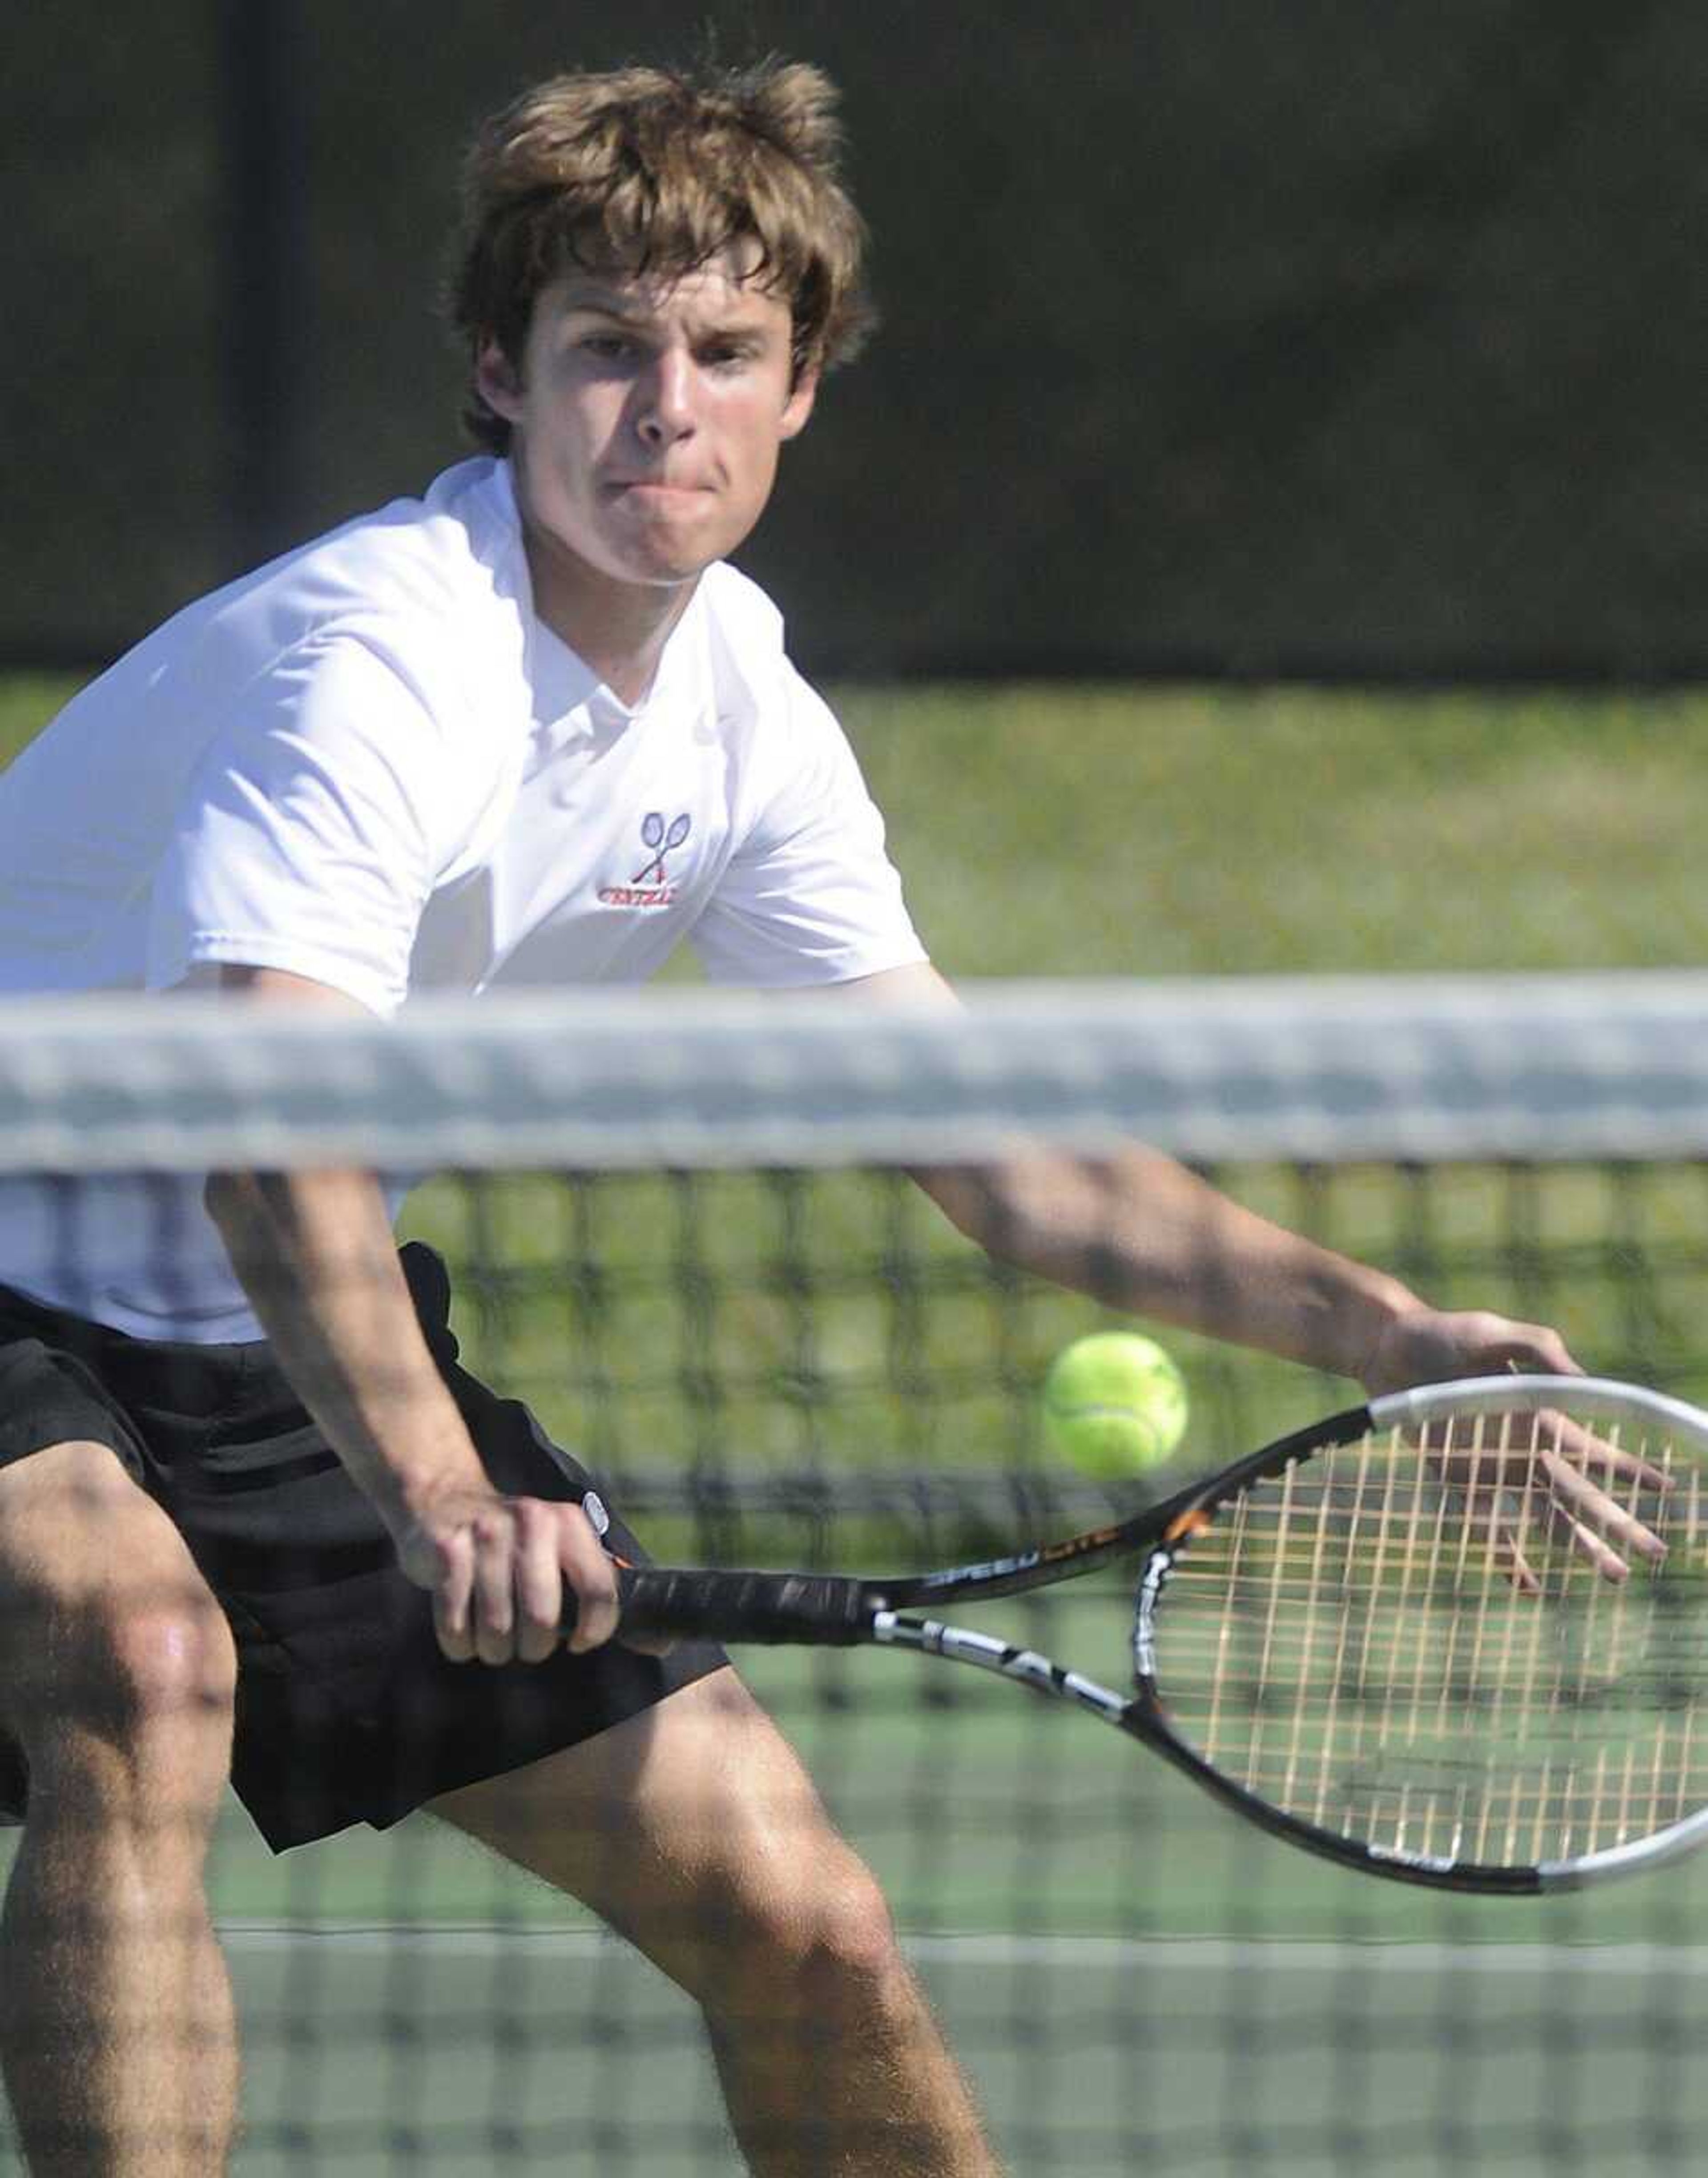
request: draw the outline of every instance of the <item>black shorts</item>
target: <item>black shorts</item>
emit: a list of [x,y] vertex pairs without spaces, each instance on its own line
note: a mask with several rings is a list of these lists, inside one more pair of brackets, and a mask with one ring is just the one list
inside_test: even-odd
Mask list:
[[[429,1595],[403,1578],[381,1520],[310,1421],[264,1343],[212,1345],[141,1340],[40,1305],[0,1286],[0,1466],[66,1440],[107,1443],[178,1526],[233,1629],[239,1667],[232,1782],[263,1835],[276,1852],[363,1821],[383,1829],[436,1794],[523,1765],[636,1715],[727,1661],[714,1645],[687,1643],[662,1660],[610,1644],[584,1655],[561,1651],[540,1665],[454,1665],[437,1648]],[[445,1266],[430,1249],[411,1243],[402,1259],[430,1344],[491,1478],[505,1493],[582,1502],[593,1492],[586,1470],[549,1441],[525,1405],[497,1396],[457,1365]],[[27,1768],[17,1743],[0,1732],[0,1814],[19,1820],[27,1803]],[[594,1497],[588,1511],[608,1522],[607,1546],[627,1560],[646,1562],[632,1535]]]

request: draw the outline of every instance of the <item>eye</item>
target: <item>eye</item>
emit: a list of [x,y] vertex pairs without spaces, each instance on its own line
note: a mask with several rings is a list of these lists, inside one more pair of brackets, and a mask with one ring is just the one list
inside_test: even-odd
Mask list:
[[753,364],[758,353],[757,345],[750,341],[731,339],[712,343],[702,352],[702,361],[709,368],[717,369],[737,369]]

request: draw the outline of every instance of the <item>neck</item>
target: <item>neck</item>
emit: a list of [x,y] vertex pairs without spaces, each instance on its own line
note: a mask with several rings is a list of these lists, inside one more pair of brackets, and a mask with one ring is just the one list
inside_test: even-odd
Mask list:
[[698,573],[676,583],[638,584],[603,575],[537,524],[525,504],[522,507],[523,530],[535,610],[540,618],[627,706],[642,702],[652,687],[668,638],[688,606],[698,582]]
[[667,640],[692,599],[698,577],[670,588],[644,588],[609,581],[583,568],[577,580],[565,582],[529,553],[535,609],[539,617],[625,704],[632,708],[641,703],[651,689]]

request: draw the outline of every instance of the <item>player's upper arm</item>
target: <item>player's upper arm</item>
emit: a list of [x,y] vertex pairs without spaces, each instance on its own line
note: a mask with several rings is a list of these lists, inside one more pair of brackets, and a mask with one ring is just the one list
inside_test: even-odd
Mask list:
[[[287,971],[232,963],[200,964],[186,979],[183,988],[211,988],[226,997],[270,1006],[287,1006],[342,1015],[361,1015],[365,1010],[348,993]],[[277,1180],[259,1174],[231,1170],[210,1172],[204,1185],[204,1202],[216,1223],[229,1233],[232,1223],[279,1185]]]
[[[936,1012],[960,1008],[961,1002],[951,984],[928,960],[800,993],[787,993],[788,997],[834,995],[850,1003],[884,1007],[922,1009]],[[989,1166],[915,1166],[907,1168],[907,1174],[961,1230],[974,1233],[999,1182],[999,1174]]]

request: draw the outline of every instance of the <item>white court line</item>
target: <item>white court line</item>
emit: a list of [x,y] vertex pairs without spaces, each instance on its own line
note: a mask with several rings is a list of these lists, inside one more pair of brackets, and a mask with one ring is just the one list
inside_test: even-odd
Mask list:
[[[903,1936],[903,1950],[919,1962],[1100,1969],[1321,1973],[1365,1969],[1393,1976],[1651,1976],[1657,1973],[1687,1978],[1708,1976],[1708,1947],[1651,1944],[1488,1943],[1179,1939],[967,1934]],[[533,1956],[587,1961],[628,1950],[620,1940],[597,1930],[485,1924],[344,1924],[229,1919],[219,1924],[222,1940],[233,1953],[268,1954],[304,1944],[356,1956],[388,1956],[404,1950],[419,1955],[485,1958],[525,1951]]]

